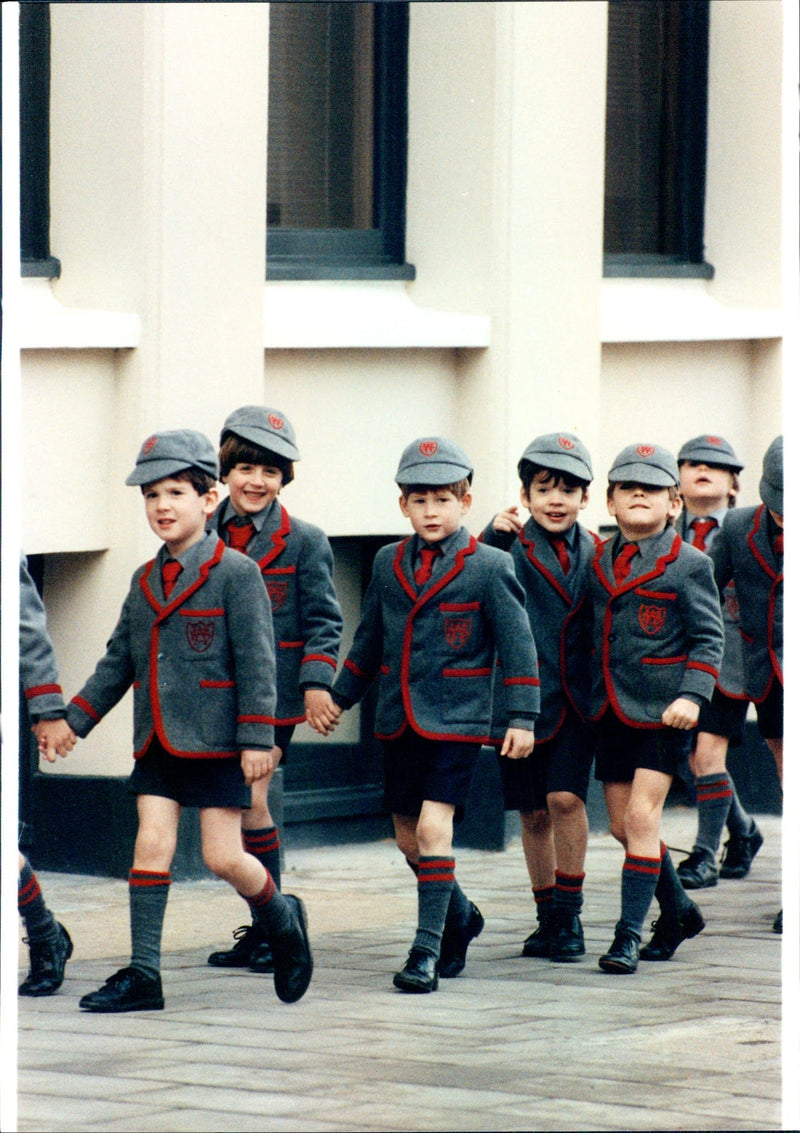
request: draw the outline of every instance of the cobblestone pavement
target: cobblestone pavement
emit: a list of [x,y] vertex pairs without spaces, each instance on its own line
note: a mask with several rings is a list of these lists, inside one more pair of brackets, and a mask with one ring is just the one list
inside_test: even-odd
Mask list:
[[[533,906],[518,838],[501,852],[459,851],[458,879],[486,916],[486,929],[470,950],[466,971],[431,995],[409,996],[394,992],[390,976],[404,962],[417,911],[413,878],[391,842],[295,850],[288,855],[283,887],[306,900],[316,967],[310,991],[291,1007],[276,1000],[271,977],[207,967],[208,951],[226,946],[232,929],[247,919],[244,904],[216,879],[175,883],[167,907],[163,960],[165,1010],[107,1016],[81,1013],[76,1002],[128,960],[127,886],[122,881],[48,873],[39,875],[48,903],[72,933],[76,948],[59,995],[19,1001],[18,1128],[23,1131],[476,1130],[753,1130],[781,1128],[781,939],[770,930],[780,903],[780,818],[763,817],[764,846],[746,880],[721,882],[697,896],[708,925],[700,936],[683,944],[670,963],[642,964],[635,976],[613,977],[599,970],[596,959],[610,943],[618,910],[621,850],[608,834],[590,836],[584,916],[588,956],[577,965],[522,959],[519,944],[533,927]],[[695,812],[678,807],[665,815],[664,833],[678,860],[694,839]],[[28,956],[20,945],[21,973]]]

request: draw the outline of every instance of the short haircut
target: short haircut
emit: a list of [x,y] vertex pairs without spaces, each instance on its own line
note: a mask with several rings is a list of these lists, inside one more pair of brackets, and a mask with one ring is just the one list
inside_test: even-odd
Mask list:
[[471,483],[470,478],[466,477],[456,482],[444,485],[433,485],[412,483],[399,485],[402,496],[406,499],[412,494],[417,493],[438,492],[449,491],[459,500],[463,499],[465,495],[469,492]]
[[542,481],[553,479],[557,485],[560,480],[568,488],[580,487],[585,491],[589,488],[590,481],[576,476],[571,473],[557,469],[552,469],[523,458],[520,462],[518,470],[522,486],[526,496],[530,494],[531,486],[535,480]]
[[157,479],[141,486],[142,495],[162,480],[171,479],[188,482],[194,488],[198,495],[203,496],[213,489],[216,485],[216,479],[208,473],[193,466]]
[[222,441],[219,453],[220,475],[223,480],[238,463],[264,465],[278,468],[281,472],[283,485],[288,485],[294,478],[294,465],[292,461],[252,442],[247,441],[228,431]]

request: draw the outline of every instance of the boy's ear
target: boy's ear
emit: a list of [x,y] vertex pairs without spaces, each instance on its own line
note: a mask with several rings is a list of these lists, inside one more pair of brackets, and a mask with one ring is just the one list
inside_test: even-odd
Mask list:
[[219,492],[217,488],[213,487],[204,495],[203,511],[210,517],[213,513],[219,501]]
[[530,509],[530,492],[525,490],[524,484],[520,484],[520,500],[523,506]]
[[401,512],[407,519],[409,516],[409,514],[406,497],[401,493],[398,500]]
[[473,500],[471,492],[467,492],[461,499],[461,514],[464,515],[470,510]]
[[589,496],[589,488],[587,487],[582,490],[582,496],[580,505],[580,509],[584,509],[588,505],[590,497]]

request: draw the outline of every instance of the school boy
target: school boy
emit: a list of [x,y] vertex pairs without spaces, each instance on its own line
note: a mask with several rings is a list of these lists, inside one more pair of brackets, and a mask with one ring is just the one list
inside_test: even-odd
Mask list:
[[[721,594],[732,579],[735,584],[741,622],[745,687],[748,698],[755,703],[759,731],[773,754],[781,784],[783,764],[783,436],[777,436],[764,454],[759,490],[762,503],[758,506],[740,509],[728,513],[711,551],[716,580]],[[778,913],[773,926],[774,931],[782,932],[782,912]]]
[[336,704],[345,709],[360,700],[377,678],[376,736],[383,741],[387,809],[392,812],[396,842],[417,877],[418,927],[405,967],[394,975],[394,985],[400,992],[435,992],[440,977],[455,977],[463,970],[469,943],[483,930],[483,916],[457,885],[452,847],[453,822],[461,819],[481,745],[490,742],[491,697],[496,654],[501,662],[509,717],[502,753],[512,759],[527,758],[533,747],[533,725],[540,704],[535,648],[524,608],[524,597],[508,555],[481,544],[461,525],[470,507],[473,469],[461,447],[442,437],[421,437],[402,452],[395,479],[400,488],[400,509],[413,528],[413,536],[379,549],[352,648],[333,686]]
[[[285,763],[295,726],[309,719],[325,735],[335,722],[336,714],[330,691],[336,669],[343,621],[333,584],[333,555],[327,538],[320,528],[290,516],[278,499],[281,489],[294,480],[294,462],[301,459],[291,423],[282,411],[260,406],[243,406],[229,415],[220,434],[220,476],[230,493],[213,515],[210,527],[229,545],[257,562],[271,603],[277,662],[277,704],[275,720],[275,741],[267,774],[253,784],[251,808],[242,811],[242,833],[245,849],[265,865],[280,890],[280,838],[268,804],[269,787],[278,764]],[[271,949],[256,917],[251,924],[235,930],[236,943],[230,950],[215,952],[208,957],[208,964],[224,967],[245,967],[258,972],[272,971]]]
[[306,992],[313,969],[303,904],[297,897],[281,895],[264,866],[242,848],[240,808],[249,805],[250,785],[265,775],[274,743],[275,665],[269,602],[256,564],[229,549],[205,527],[217,503],[217,457],[208,438],[190,429],[157,433],[144,442],[126,483],[141,486],[149,526],[164,543],[155,558],[136,570],[117,625],[94,674],[69,704],[68,721],[79,736],[86,736],[133,684],[134,694],[134,765],[129,788],[136,794],[139,823],[129,884],[132,951],[130,965],[111,976],[102,988],[81,998],[80,1007],[91,1012],[116,1012],[162,1008],[160,945],[180,812],[183,806],[199,807],[203,858],[209,869],[232,885],[255,913],[273,947],[275,992],[284,1002],[294,1002]]
[[[569,433],[551,433],[534,438],[519,460],[520,500],[531,516],[523,525],[516,505],[498,514],[480,535],[485,544],[510,550],[516,573],[525,593],[526,610],[537,646],[542,707],[537,721],[534,754],[525,762],[499,758],[505,809],[520,812],[523,850],[536,906],[538,926],[523,943],[522,955],[560,962],[578,961],[586,952],[580,917],[588,832],[586,804],[592,760],[591,741],[586,723],[590,674],[591,618],[586,596],[588,574],[598,540],[577,522],[580,512],[587,506],[593,473],[589,451],[579,438]],[[495,698],[495,708],[503,708],[502,688]]]
[[[716,886],[718,878],[743,878],[764,840],[754,820],[742,807],[726,764],[728,746],[742,743],[748,702],[744,687],[741,632],[735,588],[731,581],[725,588],[722,605],[725,640],[723,662],[710,704],[702,704],[689,766],[696,779],[698,826],[696,841],[689,856],[677,866],[677,874],[686,890]],[[709,554],[729,508],[734,506],[739,487],[738,476],[743,467],[729,442],[719,435],[701,435],[686,442],[677,453],[683,509],[675,527],[686,542]],[[716,863],[723,829],[727,824],[730,834],[720,866]]]
[[[57,756],[66,757],[74,746],[77,738],[66,721],[66,712],[54,648],[47,629],[45,608],[28,570],[25,556],[20,557],[19,673],[24,699],[40,755],[54,763]],[[25,926],[29,948],[30,971],[18,990],[20,996],[39,997],[54,994],[63,982],[66,963],[74,949],[68,930],[57,920],[47,905],[38,880],[27,858],[18,853],[18,910]]]
[[625,848],[621,890],[621,912],[611,947],[598,961],[604,972],[629,975],[638,969],[642,928],[653,896],[659,901],[660,913],[651,942],[640,952],[643,960],[669,960],[682,941],[704,929],[702,914],[684,891],[659,832],[661,813],[673,776],[686,753],[701,704],[711,698],[723,654],[723,629],[718,597],[709,558],[682,540],[672,527],[682,508],[678,492],[679,475],[676,460],[665,448],[649,444],[633,444],[620,451],[609,471],[607,497],[609,511],[620,531],[598,548],[589,581],[593,606],[594,670],[591,699],[592,718],[597,721],[595,776],[603,782],[611,832]]

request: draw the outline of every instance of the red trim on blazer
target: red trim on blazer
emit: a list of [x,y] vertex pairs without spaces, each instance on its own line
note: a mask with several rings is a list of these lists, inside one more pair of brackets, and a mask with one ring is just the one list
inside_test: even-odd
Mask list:
[[641,664],[656,665],[669,665],[687,662],[688,654],[678,655],[668,657],[644,657],[640,658]]
[[458,603],[439,603],[439,609],[443,612],[464,612],[478,610],[481,608],[481,602]]
[[181,616],[194,617],[213,617],[224,616],[224,609],[220,606],[219,608],[203,609],[182,609],[178,612]]
[[539,678],[519,677],[514,678],[503,678],[503,685],[506,686],[527,685],[536,687],[540,686],[540,682]]
[[200,688],[215,688],[219,689],[232,688],[236,687],[236,682],[232,680],[200,680]]
[[523,531],[519,531],[519,539],[525,549],[527,557],[531,563],[547,580],[560,596],[568,605],[572,605],[572,597],[562,581],[545,565],[537,555],[535,549],[535,541],[524,537]]
[[301,664],[304,664],[313,661],[323,662],[329,664],[335,669],[336,667],[336,660],[326,655],[318,654],[309,654],[303,658]]
[[262,571],[282,553],[286,546],[286,538],[289,534],[291,530],[291,520],[289,514],[283,506],[279,504],[280,510],[280,524],[277,530],[272,534],[271,539],[273,546],[260,560],[257,560],[259,567]]
[[274,717],[267,716],[259,714],[246,714],[242,715],[237,715],[237,723],[263,723],[270,724],[274,723]]
[[593,560],[592,565],[596,575],[610,595],[614,597],[641,586],[645,582],[660,576],[664,572],[666,565],[673,561],[678,557],[682,541],[681,536],[675,533],[670,549],[656,560],[654,567],[647,574],[629,577],[621,586],[617,586],[614,580],[609,580],[601,565],[603,551],[610,542],[610,539],[598,545],[597,551]]
[[305,643],[301,640],[299,641],[282,641],[278,642],[279,648],[288,649],[298,648],[302,648]]
[[100,721],[101,717],[97,711],[85,700],[79,696],[72,697],[72,703],[80,708],[96,722]]
[[45,684],[47,685],[35,686],[24,691],[25,698],[29,700],[37,696],[56,693],[55,694],[63,695],[63,691],[60,685],[56,684]]
[[677,592],[665,592],[653,591],[637,587],[635,593],[640,596],[655,599],[672,601],[677,600]]
[[703,671],[713,675],[716,679],[719,675],[718,669],[705,663],[697,661],[689,661],[687,664],[687,669]]
[[372,679],[369,674],[364,671],[358,666],[348,657],[344,663],[344,667],[350,670],[356,676],[361,679],[368,680]]
[[482,677],[491,676],[492,668],[474,668],[468,669],[446,668],[442,670],[442,676],[447,677]]
[[262,575],[267,575],[296,574],[296,566],[292,565],[291,566],[270,568],[262,568]]

